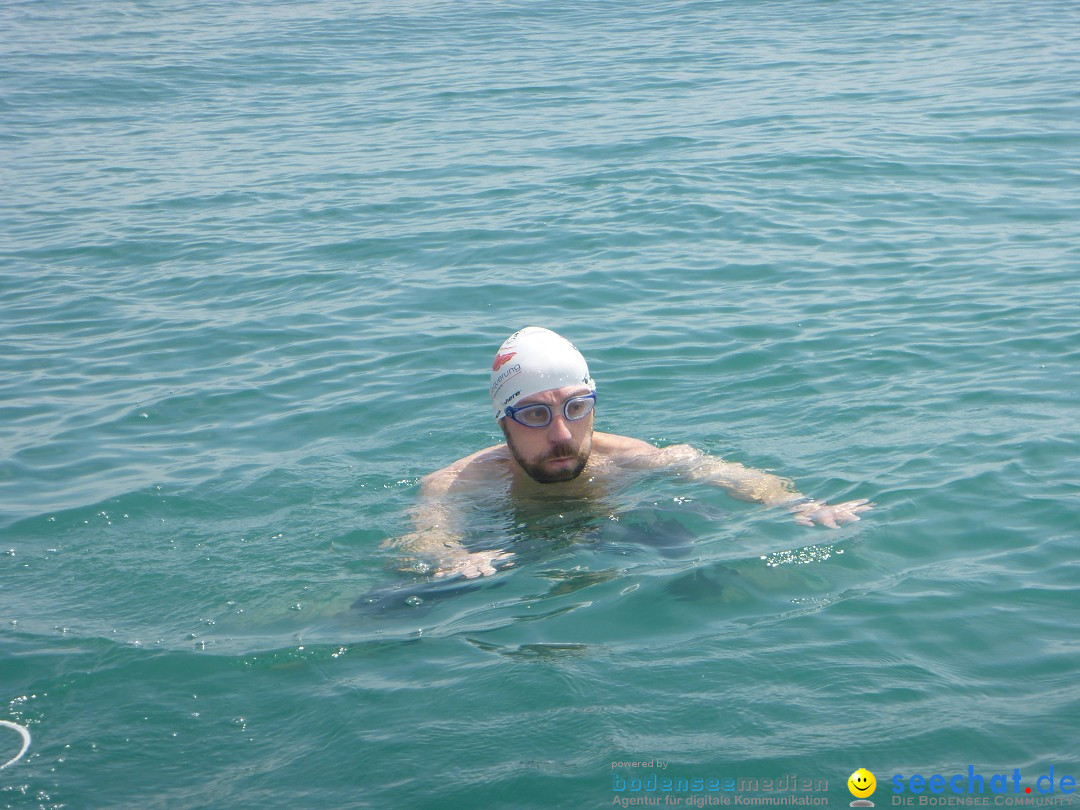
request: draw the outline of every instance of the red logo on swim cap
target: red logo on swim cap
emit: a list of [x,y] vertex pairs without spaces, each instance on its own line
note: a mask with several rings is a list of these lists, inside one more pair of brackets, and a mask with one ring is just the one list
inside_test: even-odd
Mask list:
[[510,352],[506,354],[497,354],[492,366],[492,371],[497,371],[517,353],[515,352]]

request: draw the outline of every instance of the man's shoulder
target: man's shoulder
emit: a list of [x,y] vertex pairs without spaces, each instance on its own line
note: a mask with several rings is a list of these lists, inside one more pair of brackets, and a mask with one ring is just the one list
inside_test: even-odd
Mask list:
[[593,451],[615,458],[630,456],[650,455],[659,452],[659,448],[648,442],[634,438],[615,434],[603,433],[598,431],[593,433]]
[[420,482],[423,491],[432,494],[446,491],[455,481],[490,477],[505,465],[509,457],[507,445],[499,444],[475,452],[423,477]]
[[662,448],[642,440],[613,434],[594,433],[594,450],[598,456],[609,462],[621,467],[631,469],[649,469],[662,468],[700,457],[700,453],[687,444],[669,445]]

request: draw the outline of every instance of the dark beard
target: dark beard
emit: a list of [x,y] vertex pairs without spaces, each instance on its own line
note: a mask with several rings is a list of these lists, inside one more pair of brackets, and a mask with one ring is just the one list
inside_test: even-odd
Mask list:
[[[576,453],[571,445],[561,445],[554,447],[540,462],[532,463],[520,457],[512,444],[508,442],[508,446],[514,458],[522,469],[536,482],[544,484],[562,482],[572,480],[580,475],[588,462],[591,446],[585,446]],[[546,461],[555,458],[574,456],[575,462],[574,466],[552,471],[546,471],[541,465]]]

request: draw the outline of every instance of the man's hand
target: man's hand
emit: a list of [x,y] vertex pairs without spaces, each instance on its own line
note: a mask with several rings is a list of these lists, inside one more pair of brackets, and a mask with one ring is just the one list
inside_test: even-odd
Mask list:
[[[434,576],[436,578],[445,578],[461,574],[466,578],[473,578],[484,575],[493,575],[498,572],[494,564],[513,556],[512,552],[498,551],[489,551],[469,552],[462,550],[448,556],[444,556],[439,561]],[[513,565],[512,560],[501,567],[508,567]]]
[[[469,552],[463,545],[460,536],[436,527],[406,533],[383,543],[383,547],[395,547],[415,556],[410,560],[413,564],[404,569],[417,573],[428,573],[434,568],[434,578],[444,578],[459,575],[470,578],[498,573],[493,564],[511,558],[513,553],[495,550],[489,551]],[[509,562],[500,567],[508,567],[514,563]]]
[[792,513],[796,522],[805,526],[812,526],[816,523],[834,529],[838,528],[843,524],[860,521],[859,513],[872,509],[874,504],[865,499],[854,500],[831,506],[827,502],[810,499],[801,503],[788,507]]

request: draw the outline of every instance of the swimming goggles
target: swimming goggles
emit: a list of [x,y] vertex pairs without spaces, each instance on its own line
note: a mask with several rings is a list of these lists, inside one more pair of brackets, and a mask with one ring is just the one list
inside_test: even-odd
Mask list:
[[[553,417],[552,409],[549,405],[540,403],[523,406],[519,408],[505,407],[505,415],[517,422],[525,426],[533,428],[542,428],[549,425]],[[568,398],[562,405],[562,411],[566,421],[578,421],[584,418],[593,411],[596,400],[596,393]]]

